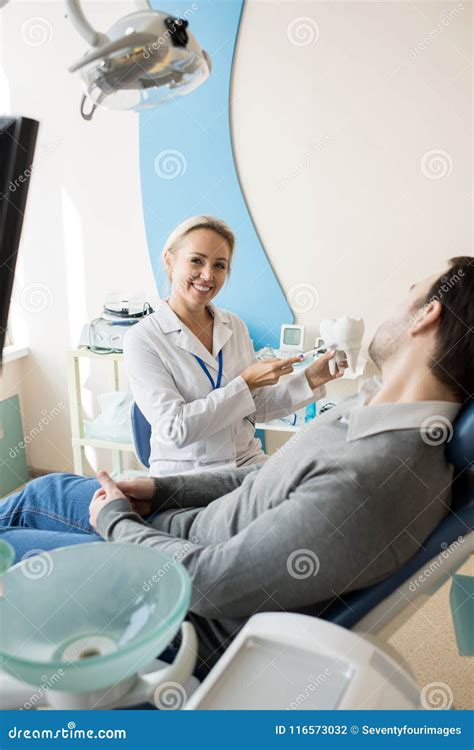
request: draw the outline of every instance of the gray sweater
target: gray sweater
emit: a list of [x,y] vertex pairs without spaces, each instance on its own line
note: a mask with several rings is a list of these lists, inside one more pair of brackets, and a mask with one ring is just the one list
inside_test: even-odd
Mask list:
[[144,544],[155,547],[183,563],[193,583],[189,617],[198,631],[201,663],[211,667],[249,616],[262,611],[287,610],[312,613],[323,610],[335,596],[375,583],[401,567],[416,551],[449,509],[452,471],[445,458],[445,443],[433,429],[437,419],[447,432],[459,409],[459,404],[436,401],[368,406],[359,406],[354,396],[317,418],[313,424],[306,426],[260,467],[157,478],[153,514],[144,521],[123,498],[108,503],[98,514],[97,530],[106,540]]

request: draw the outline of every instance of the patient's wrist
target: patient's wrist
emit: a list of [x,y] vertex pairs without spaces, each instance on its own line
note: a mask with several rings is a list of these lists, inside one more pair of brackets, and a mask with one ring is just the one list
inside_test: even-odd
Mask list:
[[159,478],[157,477],[153,477],[154,490],[153,491],[152,498],[151,496],[152,507],[154,507],[159,500],[162,489],[159,482]]
[[[169,477],[153,477],[154,487],[154,491],[151,500],[151,504],[152,512],[156,513],[162,511],[167,510],[175,506],[174,500],[178,492],[179,483],[175,481],[180,479],[176,474]],[[175,480],[174,482],[169,480]]]

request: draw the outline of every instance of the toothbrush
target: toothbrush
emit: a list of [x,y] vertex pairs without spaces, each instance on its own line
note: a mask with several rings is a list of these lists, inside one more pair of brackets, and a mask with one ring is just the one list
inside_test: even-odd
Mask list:
[[300,354],[299,357],[300,360],[303,360],[308,357],[315,354],[319,351],[321,347],[317,347]]

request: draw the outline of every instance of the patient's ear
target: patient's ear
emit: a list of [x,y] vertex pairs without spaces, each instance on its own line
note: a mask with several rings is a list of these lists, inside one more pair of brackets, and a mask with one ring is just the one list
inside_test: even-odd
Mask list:
[[425,333],[432,327],[437,325],[442,311],[442,305],[440,301],[436,299],[432,299],[425,304],[411,315],[408,330],[410,335],[414,336]]

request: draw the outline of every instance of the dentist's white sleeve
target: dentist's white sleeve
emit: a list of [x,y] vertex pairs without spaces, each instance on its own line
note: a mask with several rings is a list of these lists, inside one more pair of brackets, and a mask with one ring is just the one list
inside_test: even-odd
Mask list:
[[126,337],[124,347],[127,372],[134,398],[144,416],[165,443],[181,448],[221,431],[255,412],[255,404],[246,382],[239,376],[231,380],[228,384],[212,391],[206,396],[187,403],[178,390],[172,376],[159,355],[147,343],[135,338]]
[[[252,394],[256,409],[256,422],[264,422],[286,416],[325,396],[326,390],[324,386],[312,389],[309,384],[304,369],[288,376],[281,382],[275,385],[252,390]],[[250,359],[250,364],[257,362],[247,327],[242,322],[246,335],[248,350],[247,354]]]

